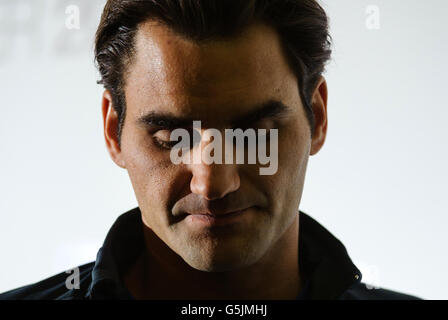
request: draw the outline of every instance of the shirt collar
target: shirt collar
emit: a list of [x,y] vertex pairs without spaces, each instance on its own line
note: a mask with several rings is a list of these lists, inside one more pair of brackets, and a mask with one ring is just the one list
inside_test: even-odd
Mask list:
[[[361,273],[351,260],[343,244],[321,225],[303,212],[299,211],[299,265],[302,276],[305,280],[305,290],[299,295],[298,299],[336,299],[351,286],[361,281]],[[92,280],[85,296],[89,299],[133,299],[123,282],[122,276],[137,258],[144,246],[143,225],[139,208],[137,207],[119,216],[109,231],[102,246],[98,251],[96,261],[92,273]]]
[[353,263],[348,254],[346,249],[342,243],[320,224],[312,218],[304,213],[300,211],[299,236],[299,265],[302,275],[309,283],[307,295],[307,299],[337,299],[348,289],[357,283],[361,282],[362,276],[361,272]]
[[92,281],[86,295],[89,299],[133,299],[123,282],[122,276],[137,258],[140,253],[143,249],[144,242],[143,229],[143,223],[141,219],[141,213],[138,207],[119,216],[110,229],[104,241],[103,246],[99,249],[94,267],[92,271]]

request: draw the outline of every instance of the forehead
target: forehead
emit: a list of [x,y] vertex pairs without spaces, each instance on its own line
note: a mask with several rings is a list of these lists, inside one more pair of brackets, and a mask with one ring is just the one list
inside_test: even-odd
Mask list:
[[297,92],[297,82],[285,59],[277,33],[268,26],[261,24],[254,24],[239,35],[230,39],[209,41],[204,43],[196,43],[176,34],[165,25],[151,21],[140,25],[136,38],[136,50],[134,58],[126,76],[125,88],[128,110],[137,115],[150,111],[170,112],[175,115],[189,115],[199,119],[209,116],[216,119],[223,119],[227,116],[246,111],[250,106],[272,99],[282,100],[292,91]]

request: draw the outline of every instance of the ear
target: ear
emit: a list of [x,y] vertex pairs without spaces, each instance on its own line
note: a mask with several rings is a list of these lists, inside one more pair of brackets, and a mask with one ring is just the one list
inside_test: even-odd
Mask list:
[[327,128],[327,104],[328,94],[326,81],[324,77],[321,77],[313,93],[312,100],[312,108],[315,120],[315,124],[314,131],[312,138],[310,151],[310,155],[316,154],[322,147],[324,143],[326,138]]
[[103,119],[104,135],[107,149],[112,159],[116,164],[122,168],[126,168],[121,151],[120,144],[119,146],[118,131],[119,119],[118,115],[113,106],[111,93],[107,90],[103,93],[102,102],[102,113]]

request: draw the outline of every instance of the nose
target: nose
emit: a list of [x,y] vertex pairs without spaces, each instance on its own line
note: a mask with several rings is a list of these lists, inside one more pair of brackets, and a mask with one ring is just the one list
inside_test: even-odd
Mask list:
[[195,153],[198,161],[191,164],[192,180],[191,178],[190,186],[191,192],[201,196],[208,200],[212,200],[221,198],[232,192],[238,190],[240,186],[240,177],[237,169],[237,165],[233,164],[216,163],[208,161],[204,161],[203,155],[201,156],[204,144],[208,144],[209,140],[206,134],[197,148],[194,148],[193,153]]
[[210,164],[202,163],[200,164],[194,164],[192,170],[193,176],[190,183],[191,192],[199,195],[208,200],[212,200],[221,198],[234,191],[238,190],[240,186],[240,179],[235,165],[225,164]]

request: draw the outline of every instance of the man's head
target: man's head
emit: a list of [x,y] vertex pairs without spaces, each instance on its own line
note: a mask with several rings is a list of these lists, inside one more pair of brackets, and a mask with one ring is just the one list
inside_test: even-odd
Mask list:
[[[280,238],[296,219],[309,155],[318,152],[324,142],[327,128],[326,113],[327,88],[321,73],[330,55],[326,15],[314,0],[278,1],[187,0],[113,1],[107,3],[97,35],[96,58],[105,88],[103,111],[106,142],[113,160],[128,171],[145,224],[190,266],[199,270],[220,271],[237,269],[257,262]],[[200,120],[203,129],[214,128],[221,130],[241,125],[234,119],[242,119],[245,127],[257,129],[278,129],[278,172],[269,176],[259,175],[259,164],[175,164],[170,161],[170,133],[174,128],[185,127],[191,120]],[[193,214],[203,212],[222,214],[245,209],[235,221],[224,226],[211,226]]]

